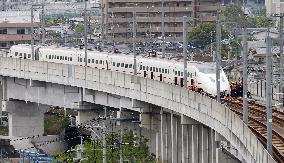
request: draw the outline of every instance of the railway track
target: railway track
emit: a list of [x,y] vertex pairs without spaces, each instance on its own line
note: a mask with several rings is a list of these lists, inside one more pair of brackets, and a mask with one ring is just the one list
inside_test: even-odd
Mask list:
[[[248,109],[249,114],[248,123],[249,128],[252,130],[265,147],[266,147],[267,139],[267,129],[266,124],[267,120],[266,115],[266,107],[262,105],[253,102],[249,102]],[[284,138],[279,133],[274,130],[273,131],[272,141],[273,147],[273,156],[276,161],[280,163],[284,163]],[[243,113],[242,115],[243,107],[242,102],[243,101],[239,100],[232,99],[228,101],[228,105],[230,109],[240,116],[241,119],[243,115]],[[273,110],[273,125],[277,125],[280,128],[284,130],[284,113],[278,111],[274,109]]]

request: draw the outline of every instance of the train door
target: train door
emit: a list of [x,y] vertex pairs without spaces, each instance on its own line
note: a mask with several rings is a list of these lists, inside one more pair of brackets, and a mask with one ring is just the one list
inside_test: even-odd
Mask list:
[[184,86],[184,82],[183,78],[180,78],[180,86],[183,87]]
[[174,84],[177,85],[178,85],[178,81],[177,77],[174,77]]
[[154,79],[154,75],[152,71],[151,74],[151,79]]

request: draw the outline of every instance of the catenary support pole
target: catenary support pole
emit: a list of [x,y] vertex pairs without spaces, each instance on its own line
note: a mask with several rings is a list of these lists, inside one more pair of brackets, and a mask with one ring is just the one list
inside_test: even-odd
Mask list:
[[280,86],[281,90],[280,90],[281,92],[279,93],[283,93],[281,96],[282,100],[282,108],[284,105],[284,84],[283,77],[284,77],[283,75],[284,71],[283,67],[284,69],[283,65],[284,63],[283,48],[283,40],[282,42],[283,36],[283,19],[284,15],[283,12],[280,16],[279,37],[281,39],[280,46],[280,64],[279,68],[280,72],[279,70],[280,76]]
[[162,33],[162,56],[164,59],[165,55],[165,28],[164,13],[164,0],[162,0],[162,19],[161,23]]
[[267,32],[268,32],[267,36],[266,61],[266,99],[267,117],[267,148],[268,152],[272,155],[273,154],[272,147],[272,86],[271,88],[272,80],[272,67],[271,48],[271,38],[269,35],[269,26]]
[[221,101],[220,96],[220,70],[221,54],[221,28],[220,11],[220,4],[218,7],[217,15],[216,32],[216,42],[217,46],[216,51],[216,79],[217,101],[219,102]]
[[84,45],[85,49],[84,47],[85,61],[85,66],[87,66],[87,59],[88,61],[87,52],[87,45],[88,47],[87,38],[87,29],[88,31],[87,26],[88,28],[87,23],[87,0],[84,0]]
[[133,30],[132,28],[133,36],[133,48],[134,62],[134,66],[133,64],[134,68],[133,66],[134,70],[134,75],[137,75],[137,65],[136,61],[137,63],[136,58],[136,13],[134,10],[133,15]]
[[186,88],[187,86],[187,41],[188,25],[188,18],[189,17],[185,16],[183,18],[183,48],[184,64],[184,84]]
[[34,8],[32,4],[31,9],[31,51],[32,59],[35,60],[34,45],[34,11],[33,13]]
[[41,23],[42,27],[41,25],[42,39],[42,45],[45,45],[45,6],[43,1],[42,8],[42,17],[41,15],[42,21],[41,19],[42,25]]
[[246,27],[244,27],[243,32],[243,52],[242,50],[243,56],[243,80],[242,78],[243,86],[243,120],[246,125],[248,125],[248,99],[247,95],[248,89],[247,81],[248,75],[247,69],[248,65],[247,60],[248,49],[247,36],[247,31]]

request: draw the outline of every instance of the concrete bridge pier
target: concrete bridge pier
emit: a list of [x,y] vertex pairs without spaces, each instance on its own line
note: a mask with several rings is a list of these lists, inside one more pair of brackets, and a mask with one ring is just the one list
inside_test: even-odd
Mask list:
[[99,116],[99,115],[102,111],[102,109],[98,106],[97,105],[86,102],[80,102],[75,104],[73,109],[76,110],[77,110],[78,114],[76,117],[76,124],[77,126],[85,123],[88,122],[93,119]]
[[4,111],[8,112],[9,136],[25,137],[30,136],[43,135],[44,131],[44,114],[49,108],[49,106],[40,104],[22,101],[2,101],[2,105],[3,111]]

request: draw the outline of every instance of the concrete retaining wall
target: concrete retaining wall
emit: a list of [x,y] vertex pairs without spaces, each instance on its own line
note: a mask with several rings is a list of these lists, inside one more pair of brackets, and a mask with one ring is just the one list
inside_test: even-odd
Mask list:
[[86,88],[121,96],[135,99],[163,107],[192,118],[212,128],[223,136],[240,152],[247,163],[273,163],[275,162],[255,136],[236,114],[226,109],[220,104],[214,100],[200,94],[191,92],[181,87],[139,77],[134,77],[130,75],[114,72],[89,68],[85,68],[80,66],[67,65],[35,61],[9,58],[0,58],[0,75],[5,76],[36,80],[60,84]]

